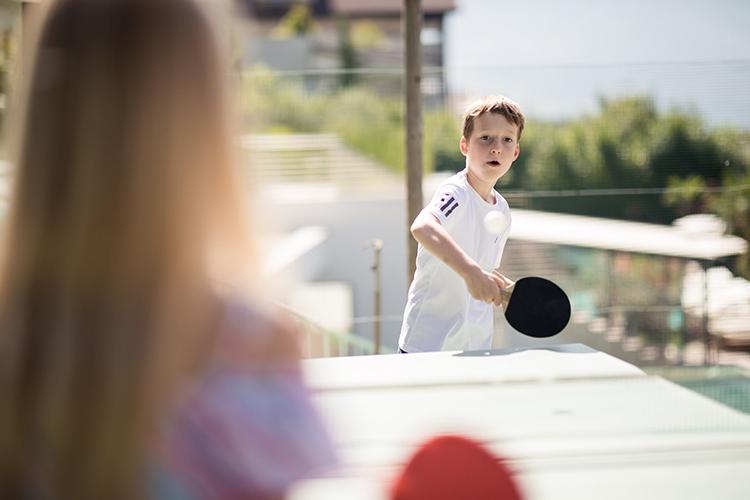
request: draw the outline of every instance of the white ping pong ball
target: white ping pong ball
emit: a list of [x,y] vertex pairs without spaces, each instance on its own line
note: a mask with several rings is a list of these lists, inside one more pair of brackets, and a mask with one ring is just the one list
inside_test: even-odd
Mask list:
[[503,233],[507,227],[508,223],[508,220],[504,213],[497,211],[492,211],[487,213],[484,219],[484,224],[485,228],[489,233],[498,235]]

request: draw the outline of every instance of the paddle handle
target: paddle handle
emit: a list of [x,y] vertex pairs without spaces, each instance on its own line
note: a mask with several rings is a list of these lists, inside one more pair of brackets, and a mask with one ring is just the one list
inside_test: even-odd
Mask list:
[[501,306],[503,311],[507,310],[508,303],[515,287],[516,283],[514,280],[511,285],[505,288],[501,288]]

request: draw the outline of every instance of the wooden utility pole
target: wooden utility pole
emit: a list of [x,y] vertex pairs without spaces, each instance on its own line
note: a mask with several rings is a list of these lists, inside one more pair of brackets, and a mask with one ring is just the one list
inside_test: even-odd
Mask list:
[[381,275],[380,271],[381,253],[383,246],[383,241],[379,239],[375,239],[372,243],[373,247],[373,262],[372,269],[374,276],[374,298],[373,331],[374,354],[380,354],[381,336]]
[[38,28],[39,18],[41,8],[39,0],[22,0],[20,8],[20,56],[20,78],[16,78],[17,81],[26,82],[30,82],[31,74],[30,76],[31,69],[30,65],[34,39],[33,38]]
[[421,33],[422,23],[421,0],[404,0],[405,12],[403,27],[405,47],[405,73],[406,157],[407,211],[408,271],[407,282],[411,282],[415,269],[416,263],[417,243],[411,235],[409,229],[412,223],[422,208],[422,174],[423,170],[422,143],[423,130],[422,121],[421,76]]
[[[709,365],[712,361],[712,356],[711,352],[712,348],[711,343],[711,337],[709,329],[709,291],[708,274],[710,266],[710,262],[701,259],[700,264],[703,271],[703,288],[702,321],[701,321],[704,345],[704,365]],[[718,362],[718,349],[716,359]]]
[[35,27],[34,24],[37,20],[37,16],[39,15],[40,5],[40,0],[21,0],[21,21],[22,25],[21,28],[23,41],[27,40],[26,36],[29,36]]

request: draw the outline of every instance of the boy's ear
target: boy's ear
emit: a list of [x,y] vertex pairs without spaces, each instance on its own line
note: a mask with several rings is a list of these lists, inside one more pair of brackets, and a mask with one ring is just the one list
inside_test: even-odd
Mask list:
[[468,151],[468,145],[467,140],[462,134],[459,144],[459,148],[461,153],[465,156],[467,155]]
[[513,161],[515,161],[518,157],[520,153],[520,144],[516,142],[514,158]]

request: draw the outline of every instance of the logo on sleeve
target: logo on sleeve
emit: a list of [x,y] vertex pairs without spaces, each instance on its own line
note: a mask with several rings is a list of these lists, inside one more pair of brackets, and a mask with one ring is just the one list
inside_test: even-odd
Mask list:
[[444,194],[440,199],[440,210],[446,218],[456,209],[459,205],[453,196],[449,194]]

